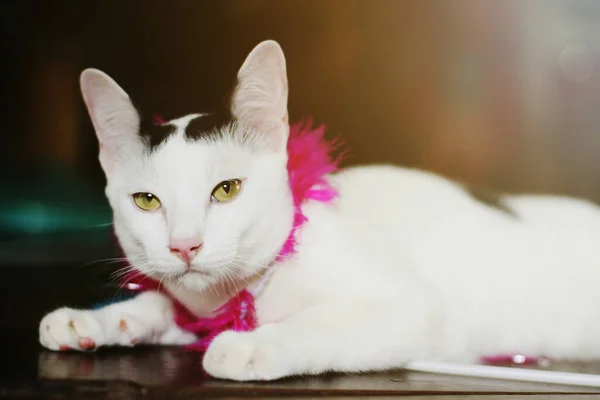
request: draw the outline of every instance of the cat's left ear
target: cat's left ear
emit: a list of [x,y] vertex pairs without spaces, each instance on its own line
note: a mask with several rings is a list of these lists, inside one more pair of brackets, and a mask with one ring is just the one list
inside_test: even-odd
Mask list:
[[238,82],[232,98],[232,112],[238,121],[248,125],[269,137],[269,142],[275,150],[285,151],[289,130],[287,103],[288,99],[288,87],[285,56],[279,44],[271,40],[260,42],[250,53],[237,74]]

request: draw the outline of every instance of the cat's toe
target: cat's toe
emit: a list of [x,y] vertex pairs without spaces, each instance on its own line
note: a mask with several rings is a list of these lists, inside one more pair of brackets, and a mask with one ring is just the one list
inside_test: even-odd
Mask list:
[[43,318],[39,327],[39,339],[42,346],[52,350],[92,350],[101,345],[103,341],[103,332],[100,323],[93,317],[89,311],[74,310],[67,308],[62,308],[50,313]]
[[213,377],[240,381],[263,380],[273,380],[289,374],[289,370],[283,349],[275,342],[262,337],[258,332],[239,332],[227,331],[217,336],[211,344],[204,357],[203,364],[205,371]]
[[118,329],[118,343],[123,346],[133,346],[144,340],[146,341],[150,341],[148,336],[152,334],[151,330],[141,319],[129,314],[122,314],[119,316]]

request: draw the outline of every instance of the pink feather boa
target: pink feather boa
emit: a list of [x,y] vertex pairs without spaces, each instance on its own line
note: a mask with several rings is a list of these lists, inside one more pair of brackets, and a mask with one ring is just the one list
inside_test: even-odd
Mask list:
[[[290,127],[290,133],[287,146],[289,183],[294,203],[294,213],[293,226],[275,262],[281,261],[294,254],[296,245],[296,232],[308,219],[302,212],[302,204],[308,200],[330,202],[337,196],[337,192],[327,181],[325,176],[336,171],[341,156],[335,159],[331,158],[331,152],[339,146],[336,142],[329,142],[324,139],[325,128],[321,126],[312,130],[310,121],[296,123]],[[253,295],[245,288],[214,312],[214,316],[210,318],[197,318],[178,301],[173,299],[176,311],[176,322],[180,327],[197,335],[198,341],[187,347],[204,353],[214,337],[226,330],[243,331],[253,331],[258,325]],[[159,283],[147,277],[135,273],[126,277],[123,287],[129,290],[143,291],[148,290],[161,290]]]

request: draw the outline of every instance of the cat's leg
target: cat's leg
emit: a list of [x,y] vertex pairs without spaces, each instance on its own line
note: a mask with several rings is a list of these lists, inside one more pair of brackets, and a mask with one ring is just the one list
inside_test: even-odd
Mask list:
[[203,361],[205,370],[214,377],[237,380],[270,380],[292,375],[321,373],[327,371],[356,371],[379,370],[402,366],[407,361],[441,353],[440,346],[444,345],[444,323],[438,309],[418,302],[409,304],[391,301],[372,301],[374,302],[325,304],[308,309],[284,321],[263,325],[253,332],[225,332],[216,337],[210,346]]
[[131,299],[116,303],[94,310],[80,310],[68,308],[60,308],[46,315],[42,320],[39,327],[39,341],[45,347],[52,350],[89,350],[104,346],[132,346],[136,344],[151,344],[180,345],[192,343],[195,339],[194,335],[181,329],[175,324],[173,306],[171,300],[164,295],[157,292],[144,292]]

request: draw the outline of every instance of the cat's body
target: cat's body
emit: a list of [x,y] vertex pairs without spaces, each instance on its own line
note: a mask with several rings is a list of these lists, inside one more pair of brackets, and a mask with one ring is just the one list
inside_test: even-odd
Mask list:
[[[340,194],[333,202],[307,201],[301,207],[309,221],[298,230],[295,256],[273,263],[292,226],[293,210],[281,147],[287,128],[287,88],[280,85],[283,54],[274,42],[259,44],[241,69],[232,109],[237,121],[257,129],[248,135],[186,139],[186,128],[196,117],[178,119],[161,145],[126,163],[122,154],[133,154],[144,146],[133,136],[123,139],[115,133],[136,129],[136,118],[121,112],[128,104],[109,78],[95,71],[82,78],[83,91],[102,145],[101,159],[108,178],[107,194],[115,212],[115,229],[131,263],[146,274],[163,279],[165,287],[192,312],[202,318],[227,301],[233,288],[257,290],[256,305],[259,327],[253,332],[224,332],[213,341],[204,359],[205,369],[214,376],[238,380],[273,379],[294,374],[385,369],[416,359],[472,360],[485,354],[510,353],[584,359],[600,357],[600,329],[595,305],[600,303],[600,251],[600,208],[582,200],[545,196],[501,197],[500,208],[481,203],[461,185],[433,174],[390,166],[355,167],[327,177]],[[60,309],[46,316],[40,325],[40,342],[50,349],[83,348],[141,343],[190,344],[196,337],[174,325],[171,300],[160,293],[143,293],[134,299],[93,311]],[[240,177],[243,191],[229,204],[208,204],[205,197],[217,182]],[[153,190],[162,202],[162,208],[149,212],[137,211],[129,195]],[[198,247],[165,251],[179,237],[192,237],[202,235]],[[180,258],[199,271],[184,274],[185,266],[175,258]],[[119,151],[109,152],[112,141],[118,142]],[[125,121],[115,128],[115,114]],[[189,264],[188,251],[199,264]],[[252,147],[243,141],[252,136]],[[111,111],[106,102],[118,105]]]

